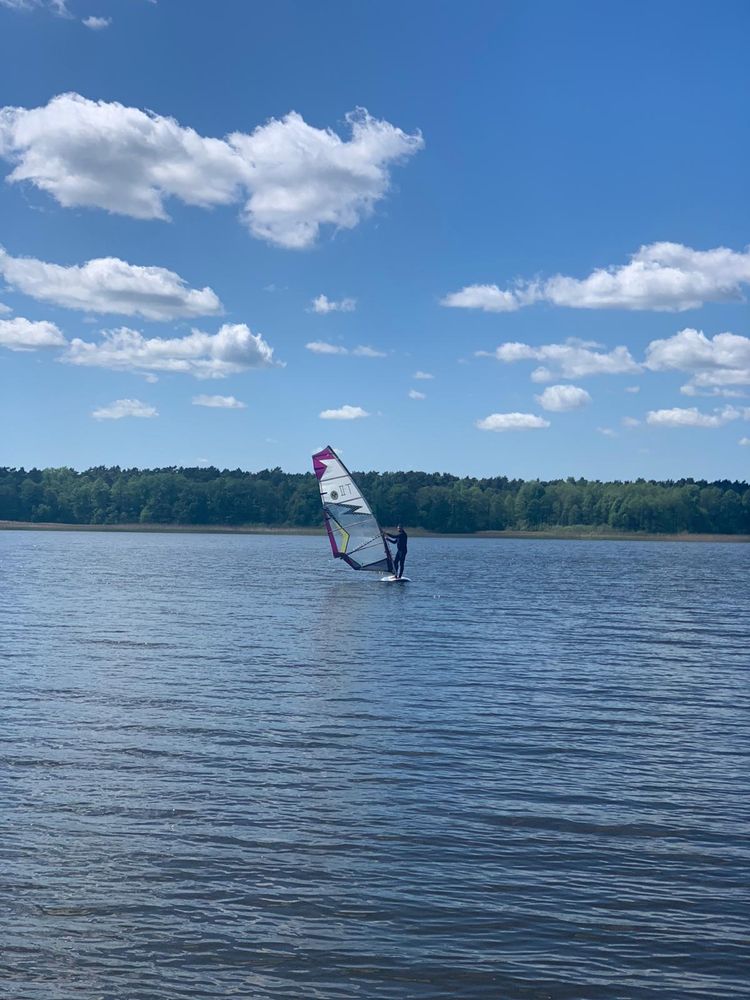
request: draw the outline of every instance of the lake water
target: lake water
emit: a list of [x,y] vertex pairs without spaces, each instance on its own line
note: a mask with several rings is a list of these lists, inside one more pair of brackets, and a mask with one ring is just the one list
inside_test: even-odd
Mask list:
[[412,998],[715,1000],[749,997],[750,607],[750,545],[720,544],[412,539],[407,565],[409,585],[388,585],[332,561],[325,536],[308,537],[0,531],[0,660],[3,718],[0,734],[0,994],[10,1000],[140,1000]]

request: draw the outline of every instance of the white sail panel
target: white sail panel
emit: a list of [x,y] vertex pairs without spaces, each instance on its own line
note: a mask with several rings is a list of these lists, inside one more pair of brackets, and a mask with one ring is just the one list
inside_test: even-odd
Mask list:
[[326,526],[334,557],[342,559],[355,569],[392,572],[392,559],[378,522],[351,475],[332,448],[328,447],[313,455],[313,466],[318,481]]

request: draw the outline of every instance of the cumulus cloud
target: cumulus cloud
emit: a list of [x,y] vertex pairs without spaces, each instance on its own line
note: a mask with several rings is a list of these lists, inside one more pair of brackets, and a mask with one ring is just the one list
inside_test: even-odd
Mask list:
[[673,370],[691,374],[691,379],[683,389],[687,395],[710,394],[723,394],[714,391],[723,387],[740,386],[750,386],[750,338],[727,332],[717,334],[712,338],[706,337],[703,332],[690,328],[686,328],[669,338],[652,341],[646,349],[646,367],[655,371]]
[[434,378],[432,374],[419,370],[414,373],[413,378],[419,380],[430,380]]
[[553,381],[556,377],[573,379],[602,374],[631,374],[641,371],[641,366],[636,363],[625,346],[619,346],[607,351],[592,343],[569,338],[564,344],[550,344],[537,347],[517,342],[502,343],[494,352],[476,352],[477,356],[494,358],[505,363],[533,360],[544,361],[544,365],[534,370],[531,377],[534,382]]
[[192,404],[194,405],[212,408],[242,409],[246,408],[246,404],[240,401],[233,396],[211,395],[198,395],[192,398]]
[[742,301],[744,286],[750,283],[750,248],[740,252],[722,247],[701,251],[673,242],[659,242],[643,246],[631,257],[628,263],[597,269],[583,279],[558,274],[546,280],[520,281],[506,291],[495,285],[470,285],[441,299],[443,305],[497,312],[512,311],[539,301],[557,306],[588,309],[613,308],[633,310],[682,311],[700,306],[706,302]]
[[739,409],[732,406],[726,406],[722,409],[717,409],[711,414],[701,412],[696,407],[663,409],[648,412],[646,422],[651,425],[671,427],[687,427],[718,428],[731,421],[741,418],[750,419],[750,408]]
[[67,308],[99,313],[108,313],[142,317],[149,320],[165,321],[181,318],[220,314],[223,310],[221,303],[211,288],[193,289],[176,273],[160,267],[133,265],[114,257],[92,259],[82,265],[64,266],[29,258],[12,257],[0,246],[0,273],[10,286],[33,298]]
[[45,106],[29,109],[10,106],[0,109],[0,154],[15,165],[8,179],[12,182],[27,182],[50,194],[63,207],[86,206],[143,219],[168,219],[165,201],[172,197],[194,206],[207,207],[245,202],[240,216],[253,235],[285,248],[303,248],[314,244],[322,224],[349,230],[370,213],[390,188],[390,167],[407,159],[424,146],[421,133],[410,134],[359,109],[346,116],[351,138],[343,139],[332,130],[310,127],[296,111],[269,121],[249,133],[236,132],[223,139],[206,137],[168,117],[111,102],[91,101],[73,92],[55,97]]
[[331,409],[323,410],[319,415],[320,419],[333,420],[351,420],[358,419],[370,416],[369,412],[358,406],[353,406],[346,404],[338,409]]
[[343,346],[321,341],[308,342],[304,347],[313,353],[324,355],[351,355],[359,357],[376,358],[382,358],[387,356],[385,352],[379,351],[371,347],[363,345],[358,346],[351,350]]
[[171,338],[146,338],[138,331],[126,327],[104,332],[101,342],[89,342],[75,337],[70,343],[61,360],[71,364],[142,373],[161,371],[189,374],[199,379],[220,378],[254,368],[266,368],[280,364],[273,359],[273,350],[260,335],[253,334],[245,324],[224,324],[214,336],[194,329],[188,336]]
[[60,347],[65,345],[66,340],[59,328],[53,323],[46,321],[33,321],[20,317],[0,321],[0,345],[14,351],[31,351],[46,347]]
[[510,431],[546,428],[550,426],[550,422],[539,416],[526,413],[513,412],[509,413],[495,413],[476,421],[476,427],[481,430],[501,432]]
[[333,312],[353,312],[356,308],[356,299],[350,298],[344,298],[337,301],[329,300],[325,294],[321,294],[312,301],[309,311],[318,314],[327,314]]
[[110,419],[116,420],[128,417],[149,418],[159,416],[156,408],[136,399],[126,399],[117,400],[107,406],[92,411],[92,416],[98,420]]
[[426,394],[418,391],[414,389],[410,389],[408,395],[410,399],[417,400],[422,400],[426,399]]
[[554,412],[563,412],[580,408],[591,402],[591,396],[585,389],[571,385],[555,385],[547,387],[540,395],[535,396],[536,401],[546,410]]
[[440,304],[447,307],[458,308],[478,309],[488,312],[508,312],[518,310],[522,304],[528,304],[522,301],[518,290],[501,290],[497,285],[477,284],[464,287],[460,291],[448,294],[440,300]]
[[110,26],[112,22],[111,18],[92,16],[90,16],[82,20],[82,23],[88,28],[95,31],[103,30]]

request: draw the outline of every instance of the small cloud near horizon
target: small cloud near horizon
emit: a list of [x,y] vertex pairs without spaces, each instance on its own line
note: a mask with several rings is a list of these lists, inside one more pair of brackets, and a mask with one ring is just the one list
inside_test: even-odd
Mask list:
[[92,416],[98,420],[117,420],[127,417],[150,418],[158,416],[158,412],[156,408],[136,399],[126,399],[116,400],[110,404],[92,411]]

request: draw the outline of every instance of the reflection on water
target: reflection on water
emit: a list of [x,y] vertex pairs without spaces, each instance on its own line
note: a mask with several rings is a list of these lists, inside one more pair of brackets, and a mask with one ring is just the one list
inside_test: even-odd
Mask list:
[[409,556],[410,585],[391,587],[330,561],[325,538],[4,532],[0,534],[0,649],[5,715],[0,737],[3,781],[0,975],[12,1000],[242,998],[747,998],[748,621],[750,548],[740,545],[414,539]]

